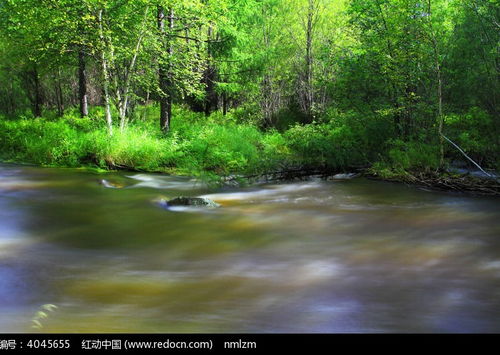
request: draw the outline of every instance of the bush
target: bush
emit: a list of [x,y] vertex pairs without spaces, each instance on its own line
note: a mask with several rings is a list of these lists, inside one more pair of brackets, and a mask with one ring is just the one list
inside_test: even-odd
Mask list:
[[254,126],[229,124],[227,125],[219,125],[212,123],[208,123],[205,125],[195,125],[187,135],[183,149],[185,153],[180,163],[190,170],[205,171],[210,171],[220,175],[226,175],[237,172],[244,173],[249,173],[258,165],[260,157],[257,146],[263,135]]
[[301,125],[296,125],[284,133],[285,138],[294,160],[296,164],[304,163],[310,166],[321,166],[330,169],[344,169],[361,164],[366,161],[363,150],[364,146],[360,137],[352,129],[349,125],[336,123]]
[[122,132],[116,127],[113,136],[108,135],[100,110],[96,109],[92,110],[94,115],[87,118],[80,118],[77,113],[71,111],[54,122],[53,117],[36,119],[0,120],[0,148],[3,159],[48,165],[74,167],[82,165],[90,165],[106,168],[122,167],[150,171],[174,171],[178,173],[194,175],[226,175],[234,173],[254,173],[262,170],[261,159],[265,146],[262,142],[266,135],[250,124],[236,124],[231,116],[225,117],[225,122],[218,122],[222,117],[207,118],[202,114],[191,112],[175,106],[171,130],[166,136],[159,131],[156,121],[149,118],[133,120]]
[[[453,114],[445,117],[446,129],[448,137],[461,147],[468,155],[481,164],[492,167],[500,167],[499,132],[498,124],[494,124],[494,119],[485,111],[477,107],[473,107],[463,114]],[[447,155],[455,159],[464,160],[464,158],[457,149],[447,144]]]
[[[122,167],[148,171],[162,171],[215,178],[226,175],[237,174],[251,175],[290,168],[315,168],[331,170],[347,170],[357,166],[367,166],[374,161],[373,170],[380,175],[403,174],[408,171],[437,169],[439,164],[439,146],[425,143],[425,137],[407,142],[389,139],[394,134],[391,116],[382,112],[362,116],[353,112],[340,113],[333,110],[328,111],[322,122],[306,125],[296,124],[282,133],[276,130],[261,131],[255,123],[236,123],[238,118],[230,114],[223,116],[218,112],[207,118],[203,113],[194,113],[180,106],[174,106],[170,132],[166,134],[160,133],[157,120],[158,106],[137,107],[128,125],[122,132],[116,126],[114,136],[108,136],[102,108],[92,108],[90,118],[80,118],[77,110],[70,110],[62,117],[34,118],[22,116],[17,120],[0,119],[0,154],[3,159],[48,165],[74,167],[88,165],[104,168]],[[485,118],[477,112],[469,117],[449,116],[447,123],[458,132],[466,125],[469,136],[462,134],[460,143],[478,154],[488,154],[494,149],[487,144],[472,137],[480,136]]]
[[176,140],[172,138],[168,140],[162,139],[147,132],[133,127],[128,127],[123,132],[117,131],[111,138],[105,130],[98,130],[87,135],[87,152],[100,167],[123,167],[134,168],[139,170],[156,171],[175,166],[175,159],[178,146]]
[[436,170],[439,168],[440,158],[439,146],[428,144],[418,141],[413,141],[407,142],[400,140],[390,140],[389,143],[390,148],[385,158],[373,164],[371,171],[376,174],[384,178],[388,178],[400,176],[404,176],[410,172],[419,171],[427,172],[431,170]]
[[0,121],[0,128],[2,131],[2,139],[0,144],[3,157],[8,159],[20,161],[31,162],[43,165],[57,165],[74,167],[79,165],[79,160],[84,154],[82,137],[76,129],[61,121],[57,122],[52,122],[41,119],[22,119],[18,121]]

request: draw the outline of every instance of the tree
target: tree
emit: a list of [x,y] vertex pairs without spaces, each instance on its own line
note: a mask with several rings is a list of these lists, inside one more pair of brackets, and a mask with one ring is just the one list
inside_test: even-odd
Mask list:
[[[335,80],[333,71],[325,70],[324,61],[330,58],[329,54],[335,50],[335,46],[343,45],[343,41],[336,33],[343,27],[342,18],[345,5],[345,1],[307,0],[295,0],[289,11],[292,22],[288,24],[288,31],[289,37],[295,47],[293,70],[296,75],[296,85],[295,92],[298,103],[307,123],[311,122],[323,114],[326,107],[331,101],[322,83]],[[328,39],[336,36],[339,43],[334,43]]]
[[[160,127],[162,131],[168,132],[170,128],[170,123],[172,114],[173,92],[173,81],[172,62],[173,49],[172,40],[174,39],[167,40],[165,25],[165,21],[166,15],[163,6],[158,6],[158,28],[163,51],[160,55],[159,67],[160,113]],[[173,8],[168,8],[168,32],[173,32],[174,26],[174,12]]]
[[18,2],[11,0],[5,0],[0,8],[2,23],[2,34],[6,40],[6,45],[3,49],[8,52],[8,55],[16,61],[16,68],[22,80],[26,95],[31,103],[34,117],[40,117],[42,113],[43,99],[43,95],[40,80],[40,67],[48,50],[46,45],[47,41],[47,35],[44,26],[51,21],[47,10],[38,7],[34,1],[26,1]]
[[206,35],[213,24],[210,17],[212,14],[211,7],[220,2],[208,2],[201,0],[191,0],[180,3],[164,1],[157,8],[157,26],[158,30],[156,50],[158,61],[158,85],[157,90],[160,106],[160,128],[165,132],[169,132],[172,115],[172,105],[176,98],[185,98],[191,95],[198,97],[203,96],[204,90],[203,75],[207,68],[207,47],[208,41]]

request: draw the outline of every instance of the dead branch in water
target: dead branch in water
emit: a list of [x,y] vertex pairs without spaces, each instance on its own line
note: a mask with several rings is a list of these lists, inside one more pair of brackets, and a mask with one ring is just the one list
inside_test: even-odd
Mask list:
[[500,180],[479,178],[468,175],[460,175],[444,173],[424,172],[408,172],[407,174],[383,180],[401,182],[418,185],[434,190],[462,192],[484,195],[495,196],[500,196]]

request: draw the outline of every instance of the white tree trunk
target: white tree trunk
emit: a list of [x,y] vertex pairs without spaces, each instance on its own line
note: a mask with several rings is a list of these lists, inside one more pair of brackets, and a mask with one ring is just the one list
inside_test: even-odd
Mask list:
[[109,134],[112,135],[113,131],[112,119],[110,107],[109,88],[109,79],[108,64],[106,54],[106,49],[107,45],[104,37],[104,33],[102,23],[102,14],[103,10],[101,9],[98,14],[99,24],[99,30],[100,38],[103,47],[101,51],[101,61],[103,76],[103,81],[104,101],[106,122],[108,127]]

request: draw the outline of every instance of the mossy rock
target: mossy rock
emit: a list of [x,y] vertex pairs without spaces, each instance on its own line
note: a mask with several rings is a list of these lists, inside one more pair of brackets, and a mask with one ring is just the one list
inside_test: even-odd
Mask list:
[[177,207],[181,206],[185,207],[189,206],[194,207],[202,207],[213,208],[220,207],[219,204],[209,199],[200,197],[176,197],[163,203],[164,207],[168,208],[171,207]]

